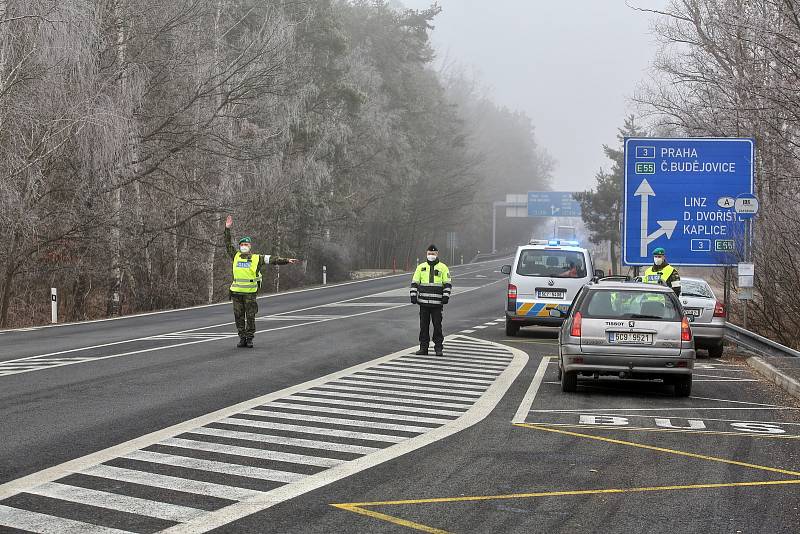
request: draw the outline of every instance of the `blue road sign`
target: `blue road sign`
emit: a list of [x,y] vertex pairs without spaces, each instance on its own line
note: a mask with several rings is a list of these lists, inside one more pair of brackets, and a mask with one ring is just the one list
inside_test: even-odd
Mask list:
[[528,192],[528,217],[581,217],[581,205],[573,197],[571,192],[559,192],[545,191],[543,192]]
[[738,138],[693,138],[683,139],[625,138],[623,260],[626,265],[650,265],[652,250],[657,247],[665,248],[669,262],[677,265],[716,266],[732,265],[739,262],[743,251],[747,229],[743,218],[736,212],[736,198],[753,193],[754,140]]

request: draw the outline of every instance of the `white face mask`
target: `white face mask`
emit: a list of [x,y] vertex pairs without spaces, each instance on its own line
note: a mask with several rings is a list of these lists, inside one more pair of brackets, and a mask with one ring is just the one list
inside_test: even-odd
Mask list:
[[244,254],[246,254],[250,253],[251,247],[252,246],[246,245],[240,245],[239,248],[240,252]]
[[434,254],[428,254],[427,256],[427,260],[432,262],[437,260],[438,258],[438,256]]
[[654,264],[657,266],[663,265],[664,259],[663,257],[654,257]]

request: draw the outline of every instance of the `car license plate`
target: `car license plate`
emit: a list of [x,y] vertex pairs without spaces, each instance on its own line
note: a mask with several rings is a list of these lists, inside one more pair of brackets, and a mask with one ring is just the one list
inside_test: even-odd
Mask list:
[[627,332],[608,332],[608,342],[614,344],[653,344],[653,334],[649,333]]
[[537,298],[546,298],[563,299],[565,295],[565,292],[559,291],[537,291]]
[[702,310],[697,308],[685,308],[686,315],[692,317],[700,317],[702,313]]

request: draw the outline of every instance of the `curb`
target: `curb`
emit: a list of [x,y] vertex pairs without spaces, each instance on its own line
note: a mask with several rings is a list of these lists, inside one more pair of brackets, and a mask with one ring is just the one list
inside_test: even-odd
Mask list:
[[794,397],[800,399],[800,382],[793,378],[783,373],[771,364],[756,356],[752,356],[746,359],[748,365],[772,382]]

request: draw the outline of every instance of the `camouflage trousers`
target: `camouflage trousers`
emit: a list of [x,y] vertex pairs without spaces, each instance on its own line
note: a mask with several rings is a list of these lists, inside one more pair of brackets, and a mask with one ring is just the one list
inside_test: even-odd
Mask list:
[[237,330],[240,337],[250,339],[254,337],[256,329],[255,322],[255,318],[258,311],[258,305],[255,293],[245,294],[239,294],[231,292],[231,297]]

